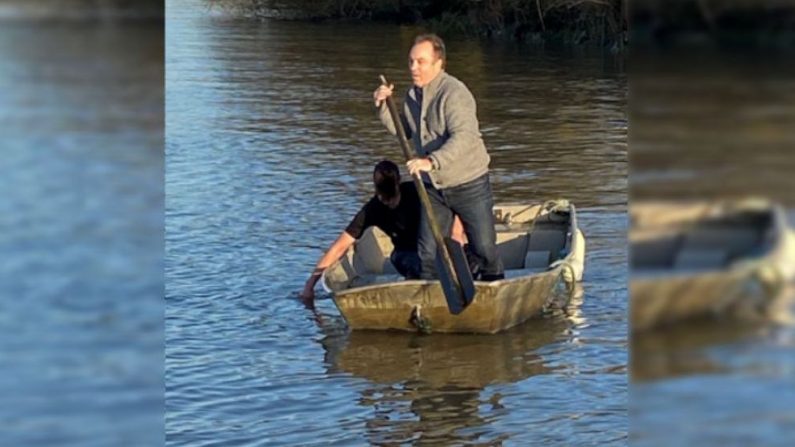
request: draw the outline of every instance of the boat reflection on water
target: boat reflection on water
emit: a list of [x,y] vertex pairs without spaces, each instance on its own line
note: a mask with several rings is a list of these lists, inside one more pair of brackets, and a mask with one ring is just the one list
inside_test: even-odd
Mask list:
[[326,352],[327,362],[335,372],[346,372],[369,380],[376,383],[421,382],[430,386],[441,386],[454,385],[466,387],[482,387],[496,383],[512,382],[549,371],[539,356],[533,353],[538,349],[550,343],[568,338],[573,324],[583,322],[579,307],[583,294],[582,286],[578,285],[567,308],[558,314],[532,319],[523,324],[499,334],[490,335],[476,334],[447,334],[437,333],[426,335],[396,331],[352,331],[344,333],[323,323],[321,327],[328,336],[322,342]]
[[689,321],[656,330],[634,333],[632,337],[630,361],[631,381],[637,383],[701,374],[716,374],[731,373],[732,367],[719,356],[711,355],[711,350],[725,346],[740,343],[758,337],[765,331],[770,329],[769,325],[756,321],[728,321],[715,319],[713,320]]
[[576,337],[576,325],[585,323],[579,308],[584,290],[578,285],[567,308],[557,314],[532,319],[523,324],[498,334],[435,334],[427,335],[394,331],[344,331],[342,319],[318,320],[326,337],[321,342],[326,352],[325,359],[329,375],[350,375],[367,381],[360,388],[360,405],[373,408],[366,422],[369,443],[375,445],[410,442],[432,445],[446,445],[474,442],[499,443],[507,437],[490,429],[491,422],[506,410],[501,406],[499,389],[485,390],[488,386],[518,382],[534,376],[548,374],[567,367],[556,361],[553,367],[538,350],[554,342],[566,342]]

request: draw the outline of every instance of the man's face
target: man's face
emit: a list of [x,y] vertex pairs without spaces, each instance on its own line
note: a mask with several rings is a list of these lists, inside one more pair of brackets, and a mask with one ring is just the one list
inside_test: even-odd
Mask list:
[[433,50],[433,46],[430,42],[424,41],[413,46],[409,54],[409,67],[414,85],[421,88],[425,86],[433,80],[442,70],[442,60],[436,56]]
[[400,202],[400,193],[398,189],[396,196],[390,199],[385,199],[381,194],[377,194],[377,196],[380,202],[385,205],[391,209],[393,209],[397,208]]

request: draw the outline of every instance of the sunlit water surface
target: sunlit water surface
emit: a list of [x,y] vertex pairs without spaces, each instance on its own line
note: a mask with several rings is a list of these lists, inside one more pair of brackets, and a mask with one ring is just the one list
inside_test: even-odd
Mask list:
[[626,136],[626,80],[619,61],[599,55],[553,53],[449,40],[449,71],[467,83],[477,98],[482,131],[492,157],[492,179],[497,201],[539,201],[565,196],[579,208],[580,224],[589,240],[583,294],[567,316],[536,320],[499,335],[483,336],[350,333],[329,297],[320,295],[315,313],[294,299],[318,258],[371,193],[371,167],[382,158],[400,159],[400,149],[376,119],[370,98],[382,72],[402,89],[407,87],[406,52],[416,30],[382,25],[324,25],[238,21],[216,16],[189,2],[168,2],[167,60],[166,351],[167,442],[174,445],[373,445],[412,442],[427,445],[484,444],[624,445],[627,441]]
[[0,343],[0,396],[0,430],[4,445],[153,445],[163,440],[163,299],[164,117],[163,22],[116,22],[29,20],[23,15],[0,19],[0,123],[3,161],[0,165],[0,254],[0,327],[4,328]]

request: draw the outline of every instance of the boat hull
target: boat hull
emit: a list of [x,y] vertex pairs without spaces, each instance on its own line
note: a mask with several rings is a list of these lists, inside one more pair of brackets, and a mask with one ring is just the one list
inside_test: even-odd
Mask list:
[[[630,280],[630,319],[632,331],[642,331],[681,322],[706,318],[778,319],[782,294],[787,283],[792,280],[795,260],[795,243],[781,208],[765,201],[734,202],[655,202],[633,204],[630,211],[635,225],[629,230],[632,249],[632,272]],[[670,252],[668,262],[661,262],[660,253]],[[655,257],[659,259],[651,263],[652,268],[644,267],[644,263]]]
[[488,283],[476,282],[476,296],[472,303],[460,314],[454,315],[450,313],[439,281],[405,281],[367,287],[340,293],[335,296],[335,303],[352,329],[391,329],[411,331],[420,329],[437,332],[494,333],[517,325],[538,314],[554,303],[556,285],[562,281],[562,266],[549,271],[525,277]]

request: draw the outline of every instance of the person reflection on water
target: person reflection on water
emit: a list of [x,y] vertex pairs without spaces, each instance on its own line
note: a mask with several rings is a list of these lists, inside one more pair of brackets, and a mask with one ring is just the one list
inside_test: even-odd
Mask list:
[[[417,245],[421,208],[415,184],[411,181],[401,183],[398,166],[389,160],[385,160],[376,164],[373,174],[375,194],[359,211],[346,228],[318,261],[312,273],[306,282],[300,297],[305,300],[313,299],[315,286],[325,270],[344,255],[349,248],[362,236],[368,227],[376,226],[389,236],[394,247],[390,260],[397,271],[407,279],[419,279],[421,272],[421,264],[417,249]],[[454,239],[461,241],[464,231],[457,219],[454,225]]]

